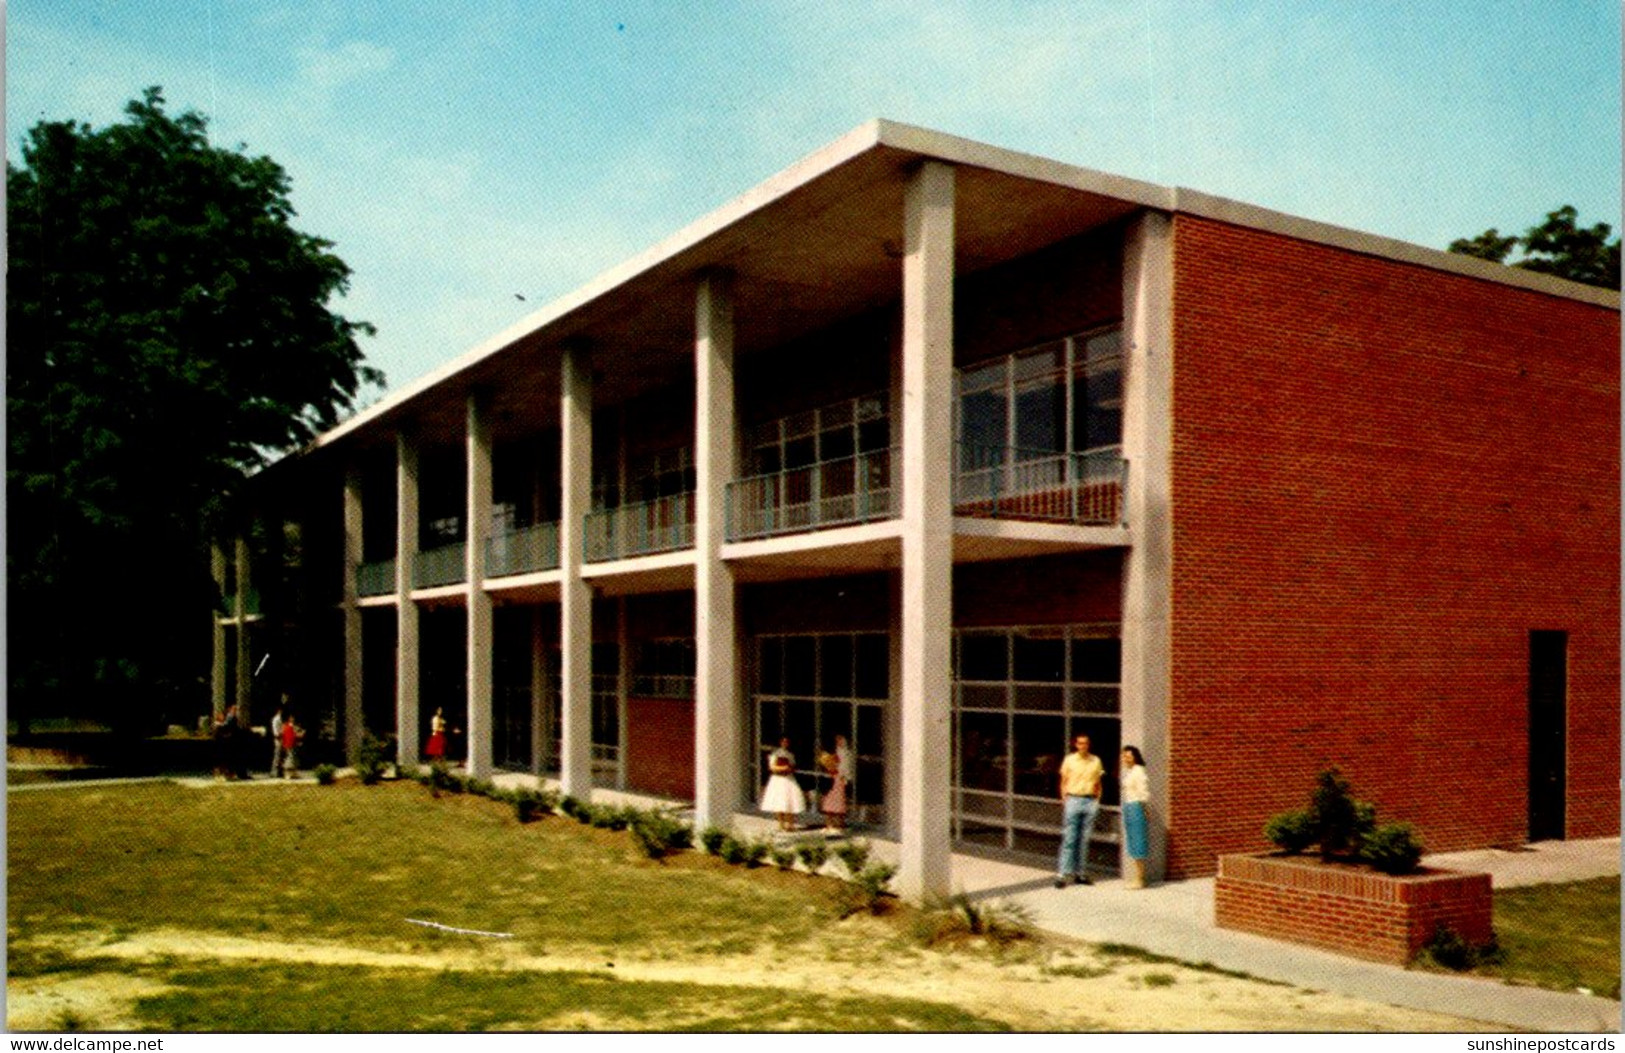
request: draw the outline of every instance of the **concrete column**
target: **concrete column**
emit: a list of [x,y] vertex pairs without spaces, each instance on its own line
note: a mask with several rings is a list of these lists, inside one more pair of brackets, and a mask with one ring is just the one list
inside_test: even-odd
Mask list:
[[396,432],[397,470],[396,591],[397,630],[396,689],[397,763],[416,765],[421,756],[420,711],[420,654],[419,611],[412,597],[419,540],[419,466],[417,445],[406,432]]
[[466,421],[466,526],[465,541],[467,710],[466,714],[467,772],[472,777],[489,778],[492,773],[493,721],[493,614],[491,598],[484,588],[486,555],[491,529],[492,499],[492,455],[485,395],[478,393],[468,395]]
[[236,579],[234,614],[236,625],[235,647],[236,657],[234,700],[238,708],[238,721],[247,727],[251,722],[253,662],[248,619],[248,594],[251,587],[250,553],[247,537],[240,535],[234,540],[234,556]]
[[1172,362],[1172,223],[1166,213],[1144,212],[1130,225],[1125,239],[1123,272],[1124,408],[1123,450],[1129,466],[1125,504],[1131,543],[1125,558],[1123,590],[1121,709],[1123,743],[1139,745],[1146,760],[1150,782],[1148,878],[1160,879],[1164,873],[1168,816],[1171,562],[1172,552],[1169,491],[1171,442]]
[[561,423],[561,512],[560,523],[562,707],[561,787],[564,793],[583,799],[590,798],[592,784],[591,761],[591,589],[581,576],[584,548],[584,520],[590,508],[592,462],[592,385],[590,352],[576,344],[565,350],[562,366]]
[[726,487],[735,475],[735,413],[733,300],[730,276],[711,272],[699,284],[696,303],[696,429],[695,592],[696,614],[695,757],[695,805],[697,825],[728,825],[740,797],[740,707],[736,625],[734,572],[721,558],[726,516]]
[[[212,637],[213,642],[210,689],[211,709],[216,718],[222,715],[227,707],[227,646],[224,619],[234,616],[234,609],[221,615],[211,611]],[[219,542],[211,543],[211,574],[223,598],[225,594],[226,576],[226,560],[224,552]]]
[[951,874],[951,655],[952,517],[951,488],[955,170],[935,161],[922,164],[905,191],[902,342],[903,372],[901,662],[901,789],[899,893],[912,900],[949,893]]
[[539,777],[543,771],[543,759],[550,742],[549,713],[546,695],[547,670],[546,653],[547,640],[543,606],[537,604],[531,608],[530,679],[531,729],[531,773]]
[[344,547],[343,560],[342,608],[344,636],[343,663],[343,738],[345,755],[352,762],[357,758],[363,735],[363,635],[357,583],[357,570],[363,559],[363,519],[362,476],[358,465],[351,465],[345,473],[343,496]]

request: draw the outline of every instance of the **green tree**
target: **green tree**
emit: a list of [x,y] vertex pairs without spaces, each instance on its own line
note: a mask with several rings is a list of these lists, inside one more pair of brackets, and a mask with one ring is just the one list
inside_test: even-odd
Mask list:
[[1578,214],[1574,207],[1565,205],[1547,215],[1543,223],[1531,228],[1523,235],[1502,235],[1494,227],[1472,238],[1457,239],[1450,244],[1449,251],[1506,264],[1514,250],[1522,249],[1522,258],[1512,261],[1511,266],[1551,274],[1587,284],[1618,289],[1621,281],[1620,259],[1621,243],[1617,236],[1610,241],[1611,227],[1604,222],[1588,227],[1577,226]]
[[365,362],[355,337],[374,330],[330,311],[328,301],[346,290],[350,272],[326,241],[293,228],[288,176],[272,159],[213,146],[199,113],[168,114],[159,88],[127,104],[125,120],[97,130],[78,122],[41,122],[26,133],[20,167],[8,163],[7,378],[10,698],[14,715],[69,711],[114,717],[156,713],[187,698],[195,710],[208,659],[204,620],[217,595],[207,570],[207,539],[248,471],[339,421],[364,385],[383,381]]

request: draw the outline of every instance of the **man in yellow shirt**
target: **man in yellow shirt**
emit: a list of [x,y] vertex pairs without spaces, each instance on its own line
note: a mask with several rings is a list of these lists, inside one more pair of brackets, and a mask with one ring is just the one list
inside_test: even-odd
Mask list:
[[1056,888],[1065,887],[1069,880],[1086,886],[1093,883],[1087,874],[1089,843],[1097,813],[1104,767],[1101,761],[1089,751],[1090,741],[1088,735],[1078,734],[1074,742],[1075,751],[1065,758],[1060,768],[1059,791],[1063,807],[1063,838],[1058,861]]

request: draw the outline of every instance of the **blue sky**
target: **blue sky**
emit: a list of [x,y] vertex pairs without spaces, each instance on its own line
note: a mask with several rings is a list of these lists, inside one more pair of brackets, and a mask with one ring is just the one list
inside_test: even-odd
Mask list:
[[367,354],[399,387],[864,121],[883,116],[1111,172],[1196,189],[1435,247],[1490,226],[1519,232],[1564,202],[1618,229],[1621,193],[1620,5],[1614,0],[1128,0],[875,2],[633,3],[196,0],[12,0],[6,11],[7,156],[40,118],[109,123],[145,85],[162,85],[172,107],[207,113],[215,141],[275,157],[290,173],[301,228],[332,240],[355,273],[341,313],[378,325]]

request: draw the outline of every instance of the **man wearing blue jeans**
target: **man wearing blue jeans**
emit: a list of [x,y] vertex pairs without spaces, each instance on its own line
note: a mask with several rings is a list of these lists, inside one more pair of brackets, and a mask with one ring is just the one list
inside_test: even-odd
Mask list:
[[1074,741],[1075,752],[1065,758],[1060,769],[1059,790],[1063,806],[1063,838],[1059,856],[1055,888],[1063,888],[1070,881],[1086,885],[1093,884],[1087,873],[1090,838],[1097,813],[1104,767],[1100,759],[1089,752],[1090,742],[1088,735],[1078,734]]

